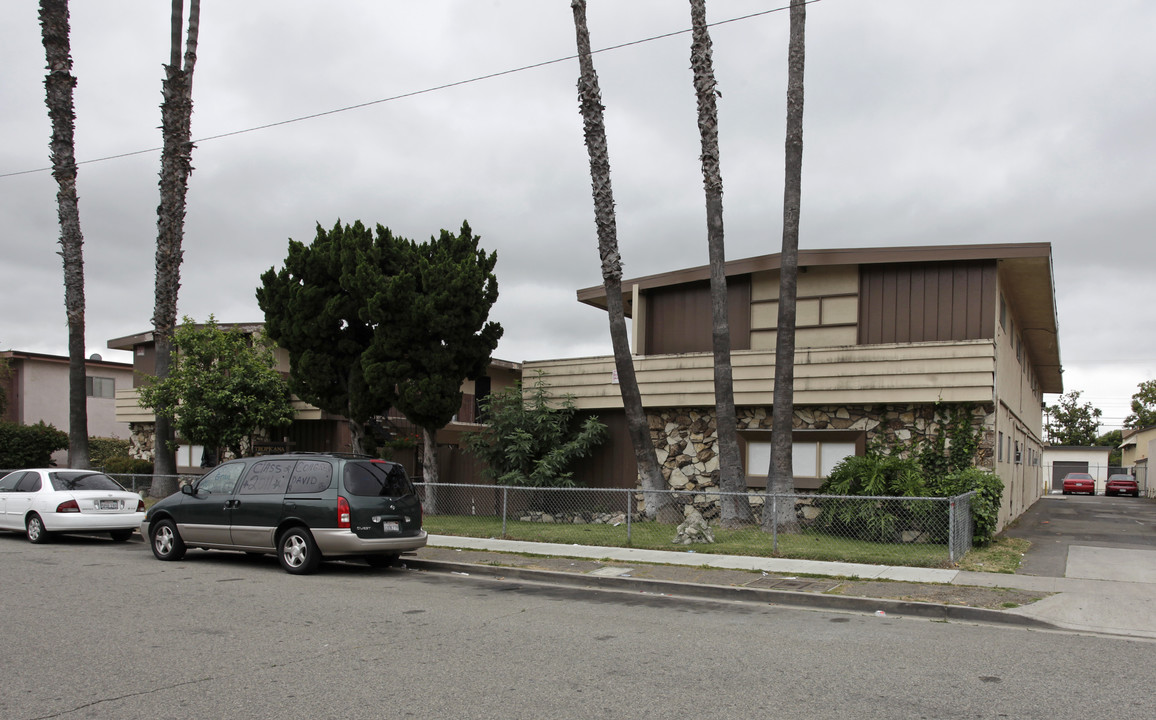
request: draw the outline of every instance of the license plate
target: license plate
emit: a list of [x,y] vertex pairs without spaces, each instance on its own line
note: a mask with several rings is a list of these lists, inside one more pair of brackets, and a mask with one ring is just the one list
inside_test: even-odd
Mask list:
[[399,532],[399,522],[395,521],[383,521],[383,530],[388,533],[393,532]]
[[114,510],[118,509],[118,500],[99,500],[99,508],[103,510]]

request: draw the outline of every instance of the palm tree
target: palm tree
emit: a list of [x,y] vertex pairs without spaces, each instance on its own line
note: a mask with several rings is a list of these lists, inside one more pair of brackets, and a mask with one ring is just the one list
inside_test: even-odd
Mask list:
[[[717,92],[712,60],[712,45],[706,21],[705,0],[691,0],[692,36],[691,60],[698,107],[698,120],[702,150],[701,159],[706,199],[707,235],[710,269],[712,316],[712,340],[717,437],[719,460],[719,487],[724,492],[745,494],[747,484],[738,443],[737,416],[734,399],[725,267],[723,211],[717,112]],[[753,517],[748,498],[737,494],[723,496],[721,507],[721,521],[724,526],[733,527],[750,522]]]
[[578,83],[580,110],[583,117],[585,142],[588,149],[598,242],[615,363],[630,436],[643,489],[647,491],[646,514],[665,522],[679,521],[681,517],[667,489],[650,434],[648,420],[644,411],[630,352],[626,329],[621,286],[622,271],[616,231],[616,225],[607,142],[598,79],[592,63],[585,0],[572,0],[581,75]]
[[[156,355],[155,375],[161,381],[169,375],[172,347],[172,335],[177,323],[177,299],[179,287],[185,205],[193,145],[191,141],[192,83],[199,27],[199,0],[191,0],[182,68],[183,0],[172,0],[170,48],[170,62],[165,66],[166,77],[163,83],[162,125],[163,139],[160,179],[160,203],[158,207],[158,234],[156,256],[155,303],[153,320]],[[153,497],[163,497],[177,491],[176,460],[173,446],[174,435],[171,422],[157,413],[156,421],[154,476],[150,491]]]
[[[768,488],[772,494],[791,494],[794,489],[792,455],[794,362],[798,268],[798,241],[800,217],[803,132],[805,37],[805,1],[797,0],[790,5],[790,34],[789,38],[783,227],[782,247],[780,259],[780,281],[773,402],[771,464],[769,469]],[[778,503],[777,514],[773,521],[769,503],[763,515],[764,530],[774,521],[781,528],[795,524],[794,503]]]
[[41,0],[39,13],[46,56],[48,73],[45,80],[47,109],[52,123],[51,151],[54,177],[58,183],[57,205],[61,234],[60,241],[63,264],[69,352],[69,467],[87,469],[90,465],[88,439],[85,346],[85,307],[83,249],[83,238],[80,226],[76,184],[77,172],[74,148],[74,119],[73,90],[77,81],[71,74],[69,11],[67,0]]

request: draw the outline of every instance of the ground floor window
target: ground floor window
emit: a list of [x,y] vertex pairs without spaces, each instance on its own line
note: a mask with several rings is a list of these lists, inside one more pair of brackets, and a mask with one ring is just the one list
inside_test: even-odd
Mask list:
[[[860,431],[812,430],[794,432],[792,438],[792,465],[796,489],[816,489],[837,464],[846,457],[863,454],[865,450],[865,433]],[[771,458],[771,430],[747,430],[739,432],[748,485],[752,487],[766,487]]]

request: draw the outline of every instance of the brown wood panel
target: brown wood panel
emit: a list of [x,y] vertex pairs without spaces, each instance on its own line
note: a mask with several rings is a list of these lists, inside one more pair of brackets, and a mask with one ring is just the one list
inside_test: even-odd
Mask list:
[[637,483],[637,466],[628,430],[624,410],[611,410],[598,413],[598,417],[608,428],[607,438],[599,447],[595,448],[589,457],[581,459],[574,464],[574,479],[577,485],[585,487],[606,488],[634,488]]
[[996,270],[994,261],[962,261],[946,263],[913,263],[865,266],[861,267],[859,344],[901,343],[931,341],[961,341],[994,337],[994,323],[996,296]]
[[[645,332],[646,354],[668,354],[712,351],[712,314],[709,282],[696,282],[654,289],[646,293],[647,317]],[[751,305],[750,276],[728,277],[728,320],[732,350],[750,349]]]

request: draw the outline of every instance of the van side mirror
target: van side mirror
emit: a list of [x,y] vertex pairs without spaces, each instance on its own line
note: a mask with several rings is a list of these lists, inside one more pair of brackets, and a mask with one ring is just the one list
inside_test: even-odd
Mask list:
[[182,485],[180,489],[182,493],[188,495],[193,496],[197,493],[192,483],[187,483]]

